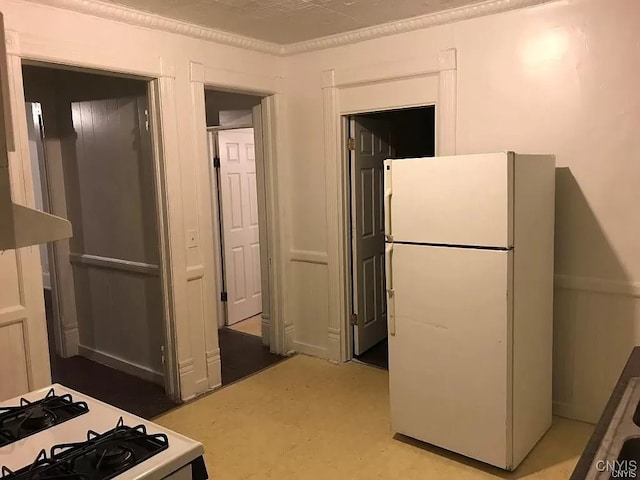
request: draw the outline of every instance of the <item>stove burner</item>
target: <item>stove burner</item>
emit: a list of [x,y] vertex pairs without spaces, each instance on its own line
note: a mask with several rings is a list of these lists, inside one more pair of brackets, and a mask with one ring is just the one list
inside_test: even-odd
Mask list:
[[33,431],[39,431],[54,425],[56,422],[56,415],[51,411],[39,405],[35,405],[26,413],[26,417],[22,423],[21,428]]
[[75,402],[69,394],[57,396],[52,388],[41,400],[31,402],[23,398],[21,398],[18,406],[4,407],[0,406],[0,447],[7,445],[53,426],[61,423],[88,412],[87,402]]
[[[85,441],[55,445],[51,447],[48,456],[43,449],[31,465],[27,465],[14,472],[2,466],[0,480],[116,480],[125,472],[169,448],[169,440],[166,434],[160,433],[154,434],[148,433],[144,424],[133,427],[125,426],[122,416],[114,428],[100,434],[92,430],[88,431]],[[48,407],[30,411],[34,419],[47,419]],[[207,478],[205,468],[204,473],[203,480]]]
[[104,445],[96,447],[96,462],[95,469],[103,471],[114,470],[122,468],[134,460],[134,454],[128,449],[119,445]]

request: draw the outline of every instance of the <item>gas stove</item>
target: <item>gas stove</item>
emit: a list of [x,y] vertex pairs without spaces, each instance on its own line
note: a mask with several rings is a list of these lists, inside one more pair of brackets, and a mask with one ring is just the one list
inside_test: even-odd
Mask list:
[[143,480],[205,480],[207,476],[203,458],[203,448],[200,443],[58,384],[44,389],[30,393],[21,398],[0,403],[0,480]]

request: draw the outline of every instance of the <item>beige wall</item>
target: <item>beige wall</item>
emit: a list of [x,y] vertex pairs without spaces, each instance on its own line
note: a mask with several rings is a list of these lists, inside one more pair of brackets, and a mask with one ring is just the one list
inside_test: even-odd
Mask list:
[[[251,116],[251,109],[255,106],[260,104],[260,97],[249,95],[212,90],[208,89],[205,93],[205,106],[207,121],[207,126],[225,126],[231,118],[242,118]],[[250,124],[251,119],[247,118]],[[246,121],[243,126],[247,125]]]
[[[233,80],[253,78],[246,84],[279,84],[272,79],[285,75],[287,123],[278,133],[287,151],[278,161],[284,246],[290,254],[280,268],[286,273],[285,324],[293,323],[295,340],[313,354],[327,356],[330,305],[328,293],[338,279],[330,276],[335,259],[328,256],[329,230],[326,188],[328,155],[324,137],[322,71],[329,69],[377,71],[395,62],[418,63],[452,47],[457,50],[457,106],[455,144],[458,153],[483,152],[511,149],[523,152],[548,152],[557,154],[556,282],[554,399],[557,413],[589,420],[596,419],[632,345],[638,342],[640,265],[638,205],[640,96],[636,85],[640,67],[640,54],[636,37],[640,27],[640,7],[635,0],[568,0],[315,52],[280,58],[18,1],[0,0],[9,29],[19,32],[19,45],[11,47],[31,55],[125,71],[147,71],[163,78],[167,114],[164,132],[169,164],[169,192],[179,356],[184,398],[207,388],[206,370],[217,357],[205,320],[214,310],[204,299],[212,268],[206,253],[212,244],[206,235],[210,214],[198,173],[198,135],[193,122],[192,76],[228,86]],[[13,305],[18,297],[14,256],[10,253],[0,257],[0,276],[9,289],[0,289],[0,308]],[[201,244],[186,249],[184,234],[192,229],[200,233]],[[191,272],[205,272],[205,282]],[[204,65],[204,69],[194,69],[190,61]]]
[[[570,0],[446,25],[287,58],[287,75],[291,172],[292,250],[327,253],[327,223],[325,185],[326,164],[323,125],[323,97],[321,78],[322,70],[355,70],[403,61],[418,63],[449,47],[457,49],[457,154],[513,150],[525,153],[553,153],[557,155],[556,281],[554,397],[556,412],[586,420],[596,420],[631,349],[640,339],[639,285],[640,279],[640,217],[635,206],[639,203],[640,153],[640,91],[637,87],[640,63],[637,33],[640,29],[640,4],[634,0]],[[328,350],[329,306],[325,284],[335,282],[324,266],[297,260],[292,262],[288,288],[297,341],[320,354]]]

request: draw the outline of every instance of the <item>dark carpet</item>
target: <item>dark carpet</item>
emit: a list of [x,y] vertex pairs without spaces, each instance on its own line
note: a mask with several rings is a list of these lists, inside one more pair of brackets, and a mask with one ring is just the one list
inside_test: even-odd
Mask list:
[[53,383],[58,383],[146,419],[151,419],[177,406],[178,405],[165,396],[164,388],[159,385],[119,371],[95,362],[81,356],[62,358],[54,354],[51,361]]
[[54,340],[52,332],[52,305],[51,294],[49,290],[45,290],[45,304],[48,329],[52,379],[53,383],[58,383],[146,419],[151,419],[179,405],[166,397],[162,386],[122,372],[80,356],[65,358],[56,355]]
[[381,368],[388,370],[389,363],[388,358],[388,341],[389,340],[385,339],[372,347],[359,356],[354,357],[361,362]]
[[260,337],[224,328],[218,330],[220,347],[222,378],[222,384],[226,385],[241,379],[287,358],[287,357],[271,353],[268,347],[264,346]]

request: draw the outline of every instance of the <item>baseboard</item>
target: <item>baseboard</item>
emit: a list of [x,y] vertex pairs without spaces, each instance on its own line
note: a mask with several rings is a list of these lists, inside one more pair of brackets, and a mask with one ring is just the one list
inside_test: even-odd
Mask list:
[[222,385],[221,370],[221,363],[220,350],[219,348],[212,351],[206,353],[207,368],[208,384],[209,389],[213,389],[217,388]]
[[262,316],[262,330],[261,328],[262,336],[262,343],[265,347],[270,345],[270,315],[268,314],[263,313]]
[[77,325],[64,329],[64,357],[66,358],[78,355],[79,353],[79,329]]
[[341,344],[342,340],[341,336],[341,332],[339,329],[331,328],[331,326],[328,330],[328,352],[330,361],[335,363],[339,363],[344,360],[342,359]]
[[595,409],[591,408],[582,408],[578,405],[563,403],[554,401],[552,408],[553,415],[560,417],[592,424],[595,424],[598,420],[598,418],[593,418],[592,412]]
[[636,282],[629,280],[620,281],[593,277],[587,277],[559,274],[555,274],[554,279],[554,284],[556,288],[586,291],[604,294],[622,295],[636,297],[640,297],[640,282]]
[[80,355],[96,362],[126,373],[157,384],[164,385],[164,374],[153,370],[149,368],[123,359],[114,355],[91,348],[84,345],[78,345],[78,351]]
[[293,349],[297,352],[316,357],[326,359],[328,358],[328,350],[329,349],[297,341],[293,341]]
[[295,326],[293,323],[288,325],[285,325],[284,330],[284,352],[279,352],[277,353],[288,354],[294,350]]

